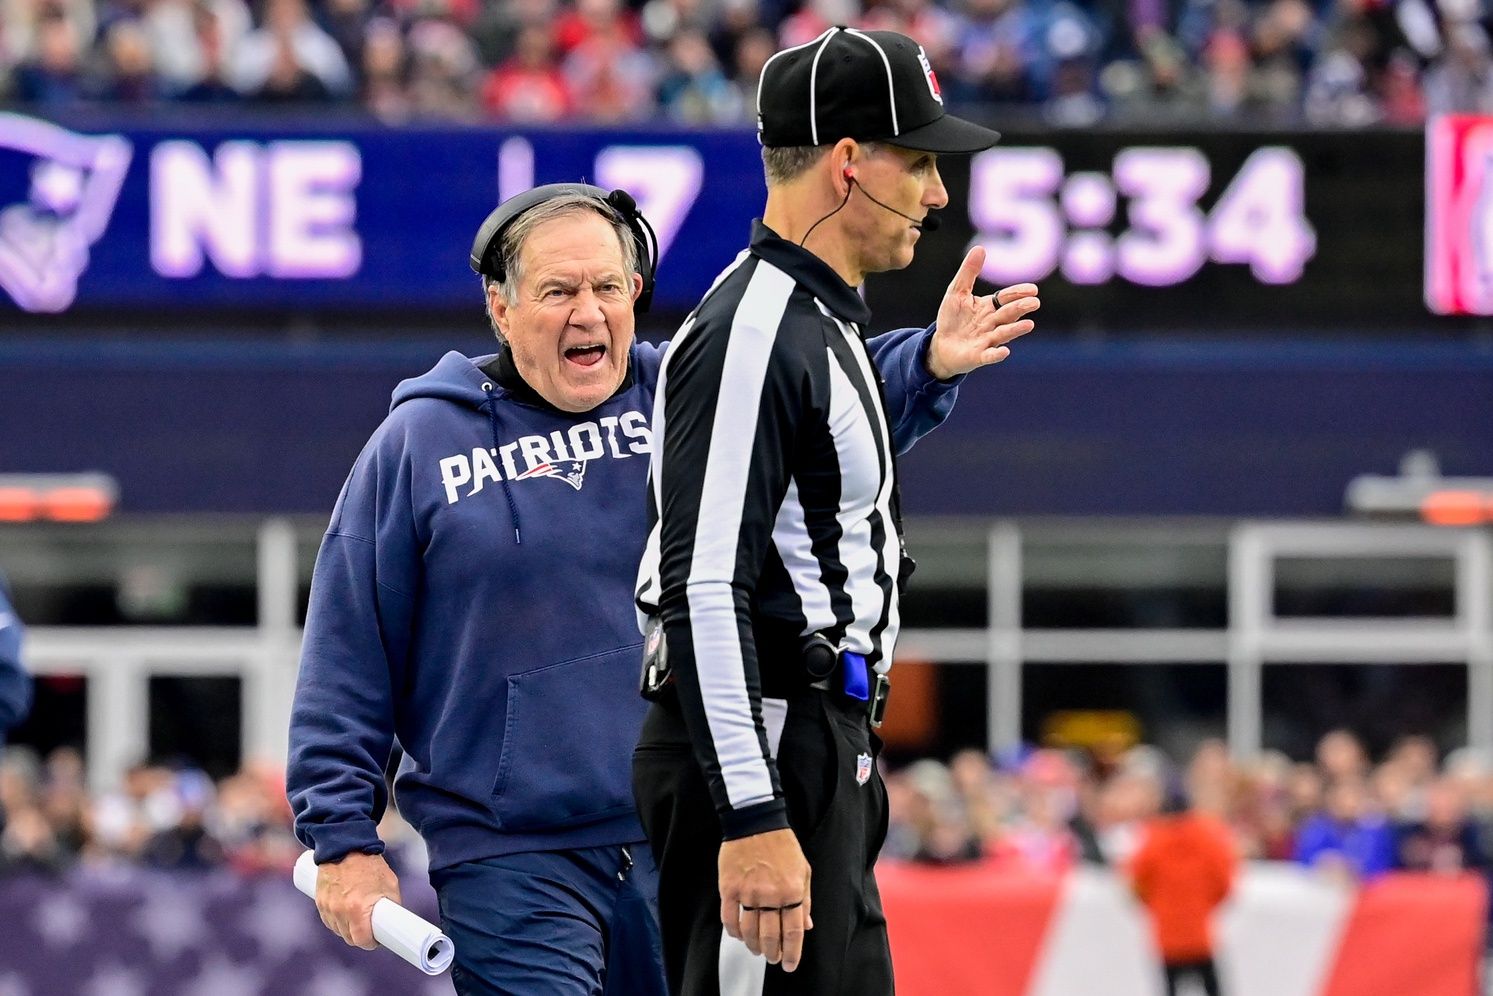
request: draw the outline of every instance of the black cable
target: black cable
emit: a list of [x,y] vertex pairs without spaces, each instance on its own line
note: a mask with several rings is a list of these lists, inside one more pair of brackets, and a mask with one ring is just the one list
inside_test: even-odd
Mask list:
[[840,205],[814,223],[798,244],[801,249],[814,230],[821,224],[840,211],[848,202],[849,197],[854,186],[854,181],[852,178],[847,184],[847,191]]

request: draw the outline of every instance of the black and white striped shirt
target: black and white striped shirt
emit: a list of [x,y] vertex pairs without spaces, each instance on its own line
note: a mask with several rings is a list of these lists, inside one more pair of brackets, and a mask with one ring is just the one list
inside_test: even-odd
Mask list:
[[672,341],[659,377],[653,420],[654,444],[649,494],[650,538],[640,570],[637,605],[646,613],[661,612],[681,705],[728,840],[787,826],[786,813],[763,722],[762,694],[804,685],[801,656],[793,651],[804,635],[820,632],[842,650],[858,653],[879,670],[888,668],[899,626],[897,581],[901,551],[897,520],[893,442],[878,374],[861,332],[870,315],[863,301],[827,264],[757,222],[750,247],[724,272]]

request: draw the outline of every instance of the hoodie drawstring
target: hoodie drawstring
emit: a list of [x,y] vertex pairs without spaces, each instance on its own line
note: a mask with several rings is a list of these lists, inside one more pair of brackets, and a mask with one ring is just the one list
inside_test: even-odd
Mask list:
[[[484,381],[481,388],[488,395],[485,404],[490,420],[494,457],[498,458],[501,441],[499,428],[497,399],[493,392],[492,382]],[[519,515],[507,476],[502,476],[501,485],[505,495],[514,527],[515,541],[516,545],[521,545],[521,536]]]

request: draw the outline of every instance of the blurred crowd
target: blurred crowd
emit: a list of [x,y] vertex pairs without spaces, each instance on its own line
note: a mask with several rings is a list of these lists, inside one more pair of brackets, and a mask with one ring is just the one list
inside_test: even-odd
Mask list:
[[[1493,850],[1493,762],[1465,748],[1442,759],[1426,737],[1405,737],[1375,765],[1355,735],[1339,729],[1323,737],[1312,762],[1296,762],[1276,753],[1242,765],[1218,741],[1207,741],[1181,766],[1150,745],[1104,751],[1038,749],[995,761],[975,749],[959,753],[948,763],[923,759],[886,775],[892,818],[883,854],[886,858],[946,864],[984,860],[1035,873],[1060,873],[1081,862],[1127,868],[1154,823],[1168,814],[1196,812],[1217,825],[1241,858],[1296,861],[1342,879],[1363,880],[1393,869],[1449,873],[1487,870]],[[231,868],[246,874],[287,872],[302,849],[293,836],[281,769],[265,762],[215,781],[199,769],[181,765],[141,764],[131,768],[112,791],[89,793],[80,754],[64,747],[42,758],[22,745],[0,752],[0,869],[62,870],[78,863],[122,861],[169,869]],[[391,811],[380,830],[391,846],[419,846],[411,830]]]
[[948,104],[1030,114],[1062,126],[1214,121],[1327,126],[1417,123],[1429,112],[1493,110],[1492,15],[1481,0],[0,0],[0,101],[45,112],[96,104],[145,109],[169,104],[338,105],[388,121],[621,122],[751,123],[759,68],[776,48],[804,43],[834,24],[903,31],[924,45]]
[[1180,766],[1154,747],[1138,746],[1122,751],[1076,752],[1042,749],[996,763],[979,751],[963,751],[948,763],[920,760],[887,776],[893,815],[884,856],[917,861],[947,863],[987,860],[1034,872],[1062,872],[1081,862],[1128,868],[1151,828],[1167,814],[1190,812],[1207,817],[1242,858],[1295,861],[1340,880],[1363,881],[1395,869],[1435,873],[1486,872],[1493,849],[1493,765],[1487,757],[1465,747],[1442,759],[1431,739],[1405,736],[1375,765],[1357,736],[1339,729],[1321,738],[1313,762],[1297,762],[1269,752],[1253,763],[1238,764],[1220,741],[1206,741]]
[[247,875],[262,873],[287,874],[302,848],[291,833],[291,815],[284,791],[283,774],[270,765],[252,765],[215,783],[206,773],[193,767],[140,764],[130,769],[116,789],[99,794],[88,793],[81,756],[70,748],[57,749],[42,759],[26,747],[10,746],[0,756],[0,871],[55,873],[80,864],[129,863],[170,870],[202,870],[225,866]]

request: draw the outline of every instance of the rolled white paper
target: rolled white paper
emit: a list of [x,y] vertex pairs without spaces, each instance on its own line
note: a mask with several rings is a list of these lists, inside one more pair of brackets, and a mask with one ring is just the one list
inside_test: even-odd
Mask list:
[[[374,938],[379,944],[428,975],[439,975],[450,966],[454,958],[454,944],[438,927],[387,898],[382,898],[374,906],[372,912],[372,927]],[[311,850],[299,855],[293,870],[293,880],[297,889],[315,900],[318,869]]]

